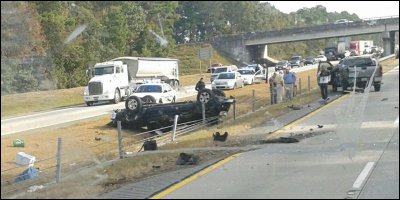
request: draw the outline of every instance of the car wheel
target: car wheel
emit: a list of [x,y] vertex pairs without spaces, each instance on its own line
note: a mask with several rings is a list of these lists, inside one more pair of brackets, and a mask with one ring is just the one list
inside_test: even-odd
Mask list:
[[121,98],[120,93],[118,89],[116,89],[115,92],[114,98],[113,102],[116,104],[118,104],[120,102]]
[[147,95],[141,98],[141,100],[145,103],[156,103],[156,99],[152,96],[151,95]]
[[218,89],[214,89],[212,90],[216,96],[226,97],[225,93],[221,90]]
[[87,107],[88,106],[92,106],[93,104],[93,102],[86,102]]
[[142,101],[139,97],[135,96],[130,96],[125,102],[125,108],[130,111],[134,113],[137,113],[141,111],[142,107]]
[[381,85],[379,84],[374,84],[374,91],[376,92],[380,91],[380,89]]
[[211,101],[214,96],[214,92],[212,90],[206,89],[204,89],[200,91],[197,96],[197,101],[203,103],[201,102],[207,103]]

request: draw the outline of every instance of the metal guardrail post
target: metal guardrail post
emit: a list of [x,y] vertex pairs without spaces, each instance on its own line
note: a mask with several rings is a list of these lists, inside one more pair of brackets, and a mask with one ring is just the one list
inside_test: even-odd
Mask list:
[[173,130],[171,138],[171,141],[174,141],[175,139],[177,124],[179,115],[175,115],[174,121]]
[[236,118],[236,99],[234,99],[233,106],[233,117],[235,121]]
[[299,95],[301,95],[301,89],[302,91],[301,82],[301,78],[299,78]]
[[123,159],[122,144],[122,134],[121,125],[121,121],[117,121],[118,133],[118,142],[119,158],[122,159]]
[[308,77],[308,91],[311,91],[310,78],[309,74]]
[[255,89],[253,89],[252,92],[252,111],[255,112]]
[[59,136],[58,138],[57,149],[57,157],[56,174],[56,183],[59,183],[61,180],[61,154],[62,144],[62,140]]
[[206,124],[205,108],[205,104],[206,103],[202,102],[202,114],[203,124]]

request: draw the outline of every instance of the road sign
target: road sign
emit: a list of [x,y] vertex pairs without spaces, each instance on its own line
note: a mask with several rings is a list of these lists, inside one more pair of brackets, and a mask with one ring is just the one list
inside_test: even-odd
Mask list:
[[198,52],[198,58],[202,60],[206,60],[211,58],[212,56],[212,50],[209,46],[209,48],[200,48]]

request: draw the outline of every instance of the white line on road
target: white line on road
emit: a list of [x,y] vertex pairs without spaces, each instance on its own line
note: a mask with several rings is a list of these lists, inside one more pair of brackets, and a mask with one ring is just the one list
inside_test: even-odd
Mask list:
[[366,178],[372,169],[375,163],[376,162],[368,162],[362,171],[357,178],[353,185],[354,190],[355,189],[359,189]]

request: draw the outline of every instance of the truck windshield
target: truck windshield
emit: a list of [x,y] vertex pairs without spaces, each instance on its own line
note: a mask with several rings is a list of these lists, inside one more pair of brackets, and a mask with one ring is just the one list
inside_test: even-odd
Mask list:
[[374,66],[373,61],[371,59],[367,58],[360,58],[356,59],[349,59],[344,61],[344,65],[349,66],[355,66],[353,65],[360,66]]
[[214,70],[214,73],[218,73],[227,72],[227,68],[218,68]]
[[113,74],[114,72],[114,66],[107,66],[103,67],[96,67],[95,70],[95,76],[107,74]]
[[163,90],[162,89],[160,85],[143,85],[139,87],[136,91],[138,93],[159,93]]

